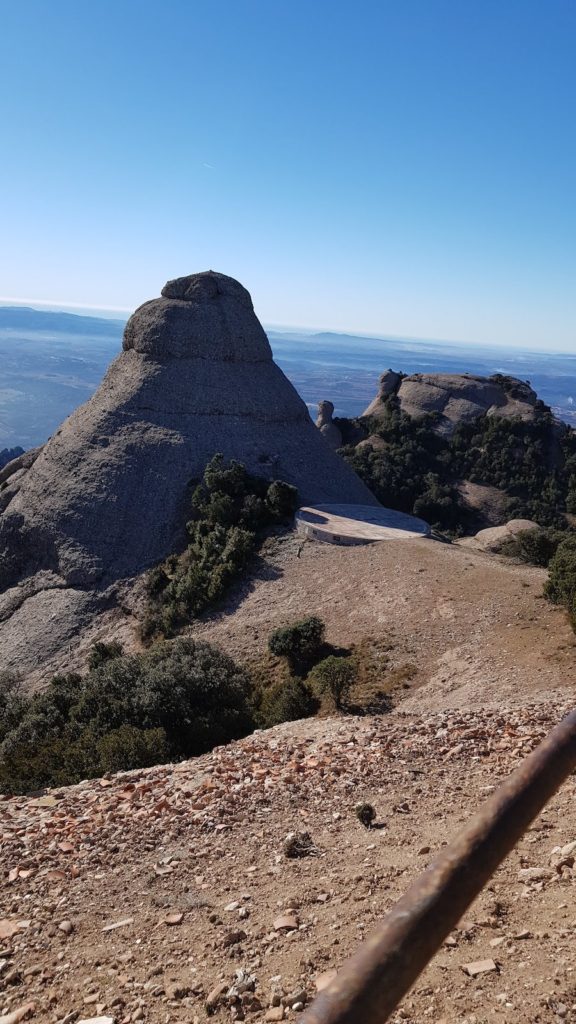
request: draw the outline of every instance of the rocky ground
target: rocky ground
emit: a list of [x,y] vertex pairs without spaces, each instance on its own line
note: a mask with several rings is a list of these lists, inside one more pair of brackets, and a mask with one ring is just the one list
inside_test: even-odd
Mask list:
[[[349,954],[481,802],[570,706],[543,701],[518,709],[458,710],[310,720],[276,727],[187,763],[125,774],[34,797],[0,800],[0,838],[3,879],[0,921],[0,1021],[34,1020],[50,1022],[83,1020],[173,1022],[293,1020]],[[553,799],[442,948],[398,1010],[395,1020],[452,1024],[576,1021],[576,878],[572,850],[557,851],[576,840],[575,786],[573,776]],[[285,840],[289,832],[308,832],[313,845],[306,857],[286,857]],[[368,800],[377,810],[376,828],[364,829],[354,814],[358,800]],[[486,960],[490,969],[472,978],[465,967]]]
[[[49,1024],[87,1020],[189,1024],[208,1020],[294,1020],[328,978],[491,791],[571,706],[575,639],[562,612],[542,600],[544,572],[472,550],[428,541],[395,542],[348,549],[306,543],[291,536],[270,543],[255,577],[232,594],[227,608],[192,631],[247,662],[264,658],[270,630],[304,614],[321,614],[331,643],[345,646],[372,643],[383,652],[382,680],[404,679],[393,692],[395,708],[387,714],[325,718],[292,723],[253,736],[190,762],[122,775],[32,797],[0,799],[0,846],[3,881],[0,912],[0,1024],[13,1024],[26,1017]],[[573,844],[576,839],[575,785],[572,776],[523,839],[398,1009],[396,1020],[450,1024],[576,1021],[576,918]],[[309,832],[313,848],[302,858],[286,857],[285,840],[291,832]],[[377,812],[376,828],[364,829],[354,813],[359,800],[372,802]],[[480,961],[490,968],[472,978],[465,966]]]

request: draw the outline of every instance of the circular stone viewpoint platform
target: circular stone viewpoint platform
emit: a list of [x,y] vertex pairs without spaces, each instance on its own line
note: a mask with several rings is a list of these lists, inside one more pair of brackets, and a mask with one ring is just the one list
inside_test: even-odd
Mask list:
[[357,545],[389,540],[411,539],[429,536],[431,532],[429,525],[420,519],[401,512],[381,507],[345,504],[324,504],[313,507],[301,507],[296,514],[296,525],[299,532],[310,538],[328,543],[344,545]]

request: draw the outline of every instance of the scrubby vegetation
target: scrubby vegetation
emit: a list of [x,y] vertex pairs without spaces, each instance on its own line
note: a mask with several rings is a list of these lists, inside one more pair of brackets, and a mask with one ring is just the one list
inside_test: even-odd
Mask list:
[[[566,512],[576,511],[576,431],[559,426],[544,403],[537,403],[535,420],[529,422],[486,416],[459,425],[450,438],[440,436],[433,430],[438,421],[436,413],[416,420],[401,412],[398,399],[394,395],[383,402],[384,417],[368,424],[369,433],[379,436],[386,444],[385,450],[347,446],[343,455],[383,504],[422,517],[435,528],[457,535],[466,532],[472,524],[470,514],[463,504],[457,489],[458,482],[464,480],[498,488],[508,496],[507,518],[530,518],[544,526],[564,528]],[[353,424],[343,434],[350,436]]]
[[506,540],[500,548],[500,552],[508,556],[517,558],[530,564],[542,567],[548,567],[558,548],[563,541],[575,535],[572,530],[560,530],[552,528],[524,530]]
[[358,666],[350,651],[336,648],[325,640],[325,623],[316,616],[310,616],[276,629],[269,637],[268,646],[270,652],[284,663],[284,678],[277,678],[270,684],[261,678],[257,686],[257,719],[260,725],[267,727],[286,721],[306,717],[315,713],[324,697],[340,710],[350,696],[350,692],[358,677]]
[[357,673],[350,658],[333,655],[334,648],[325,642],[325,624],[313,616],[278,629],[270,636],[269,646],[285,664],[285,676],[263,682],[214,647],[188,639],[160,641],[143,654],[125,655],[119,642],[97,642],[89,653],[87,674],[56,675],[42,693],[26,694],[17,677],[9,672],[0,673],[0,793],[24,793],[50,786],[67,785],[109,772],[133,769],[202,754],[215,746],[246,735],[256,726],[267,727],[313,715],[319,708],[318,696],[328,693],[338,707],[347,696]]
[[324,645],[325,629],[324,623],[317,616],[311,616],[279,628],[272,633],[268,642],[269,650],[277,656],[286,658],[291,671],[297,676],[305,676],[318,659]]
[[313,715],[318,707],[318,702],[308,685],[298,677],[293,677],[274,683],[270,686],[264,688],[261,693],[256,713],[258,724],[262,727],[268,728],[289,721],[293,721]]
[[123,647],[118,641],[106,642],[98,641],[91,648],[88,659],[88,665],[90,670],[94,670],[109,661],[122,655],[123,653]]
[[216,454],[207,466],[202,480],[193,492],[191,500],[192,520],[186,525],[189,539],[186,549],[179,555],[174,555],[150,574],[148,587],[149,605],[143,628],[143,638],[172,637],[184,626],[222,598],[230,585],[246,568],[269,528],[290,521],[296,509],[297,493],[295,488],[281,481],[272,482],[250,475],[242,464],[235,461],[225,462],[222,455]]
[[10,462],[24,453],[24,449],[19,446],[11,448],[5,448],[0,451],[0,469],[1,469]]
[[268,639],[268,648],[270,653],[285,663],[280,677],[269,671],[256,680],[255,693],[256,717],[260,727],[270,727],[283,722],[308,717],[316,712],[319,702],[306,678],[315,664],[321,660],[328,648],[325,641],[325,624],[317,616],[310,616],[274,630]]
[[544,592],[550,600],[565,607],[568,612],[573,626],[576,631],[576,533],[561,542],[551,560],[549,568],[550,572],[549,579]]
[[[26,793],[47,787],[62,786],[107,773],[140,768],[196,756],[251,732],[256,727],[269,727],[316,714],[325,698],[339,709],[349,704],[350,690],[360,681],[371,682],[373,672],[380,688],[390,645],[364,651],[362,645],[352,653],[326,643],[324,621],[313,616],[278,629],[269,637],[270,659],[263,672],[240,666],[215,647],[186,638],[158,642],[142,654],[126,655],[118,642],[98,642],[90,649],[87,674],[55,675],[44,691],[28,695],[15,674],[0,671],[0,794]],[[373,709],[389,708],[380,693]]]
[[370,803],[365,802],[361,802],[356,805],[355,810],[356,816],[363,826],[368,829],[371,828],[376,818],[376,812],[374,808]]
[[321,695],[328,694],[337,709],[341,709],[343,701],[349,698],[350,692],[356,680],[357,673],[353,660],[348,657],[330,655],[315,666],[310,674],[309,679],[313,691]]
[[[207,644],[184,639],[161,644],[142,655],[128,656],[113,652],[113,645],[100,645],[98,655],[93,651],[92,668],[83,678],[77,675],[55,676],[45,691],[26,697],[17,679],[9,674],[0,675],[0,793],[22,793],[49,785],[64,785],[111,771],[141,767],[203,753],[215,746],[247,734],[254,727],[251,678],[226,655]],[[102,646],[107,646],[107,656],[102,658]]]

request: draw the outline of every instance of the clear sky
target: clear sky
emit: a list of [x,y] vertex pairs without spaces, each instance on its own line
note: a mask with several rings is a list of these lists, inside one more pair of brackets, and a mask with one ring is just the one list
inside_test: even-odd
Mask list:
[[262,321],[368,332],[576,350],[576,0],[153,0],[0,0],[0,297],[127,310],[158,293],[167,278],[210,268],[236,276],[248,287]]

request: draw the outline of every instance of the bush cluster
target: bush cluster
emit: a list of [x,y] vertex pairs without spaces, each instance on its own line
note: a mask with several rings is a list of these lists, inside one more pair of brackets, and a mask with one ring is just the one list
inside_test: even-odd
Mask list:
[[555,554],[551,560],[549,567],[549,578],[545,590],[546,596],[555,603],[562,605],[567,609],[574,629],[576,630],[576,533],[560,542]]
[[263,727],[268,728],[282,723],[308,717],[314,714],[318,707],[318,703],[315,699],[310,687],[302,680],[297,677],[290,677],[289,679],[274,684],[264,689],[261,696],[257,713],[258,723]]
[[348,698],[352,687],[356,680],[357,672],[352,658],[333,655],[329,655],[315,666],[309,676],[309,680],[313,690],[321,695],[328,694],[331,698],[336,708],[340,709],[344,700]]
[[511,557],[516,557],[527,563],[542,567],[548,567],[558,548],[564,540],[574,535],[572,531],[549,528],[537,528],[523,531],[510,537],[501,548],[501,553]]
[[19,446],[11,448],[5,448],[0,451],[0,469],[1,469],[10,462],[24,453],[24,449]]
[[306,618],[276,629],[269,638],[268,645],[270,652],[277,656],[286,658],[291,671],[295,676],[305,676],[318,659],[323,647],[325,639],[325,626],[321,619],[315,616],[311,616]]
[[461,501],[456,485],[462,479],[499,488],[509,497],[508,518],[529,518],[544,526],[565,527],[565,512],[576,512],[576,431],[567,427],[561,435],[550,411],[540,401],[533,421],[486,416],[459,425],[450,437],[439,436],[434,430],[439,415],[432,414],[416,420],[401,412],[397,396],[383,400],[382,417],[370,424],[370,431],[384,439],[385,450],[349,447],[343,450],[343,455],[384,505],[422,517],[435,528],[457,535],[471,528],[470,514]]
[[319,708],[319,699],[328,694],[337,708],[341,707],[356,679],[356,669],[352,658],[332,653],[335,649],[325,642],[325,623],[316,616],[310,616],[277,629],[269,637],[268,646],[271,653],[285,660],[290,675],[288,679],[264,689],[261,694],[257,716],[260,724],[267,727],[287,721],[310,716]]
[[202,480],[193,492],[191,501],[193,517],[187,526],[188,545],[182,554],[173,556],[150,573],[148,588],[149,604],[142,630],[145,640],[157,636],[171,637],[194,618],[212,606],[224,596],[228,587],[246,568],[270,526],[285,523],[293,517],[297,503],[297,490],[282,481],[269,481],[250,475],[242,464],[235,461],[225,462],[221,454],[216,454],[207,466]]
[[104,659],[101,649],[90,658],[93,666],[84,678],[77,675],[55,676],[44,692],[25,696],[15,677],[5,674],[0,677],[0,792],[20,793],[52,785],[66,785],[110,771],[148,766],[160,762],[201,754],[224,742],[246,735],[254,726],[251,703],[251,682],[249,676],[222,652],[206,644],[181,639],[170,643],[159,644],[143,655],[126,656],[109,644]]

